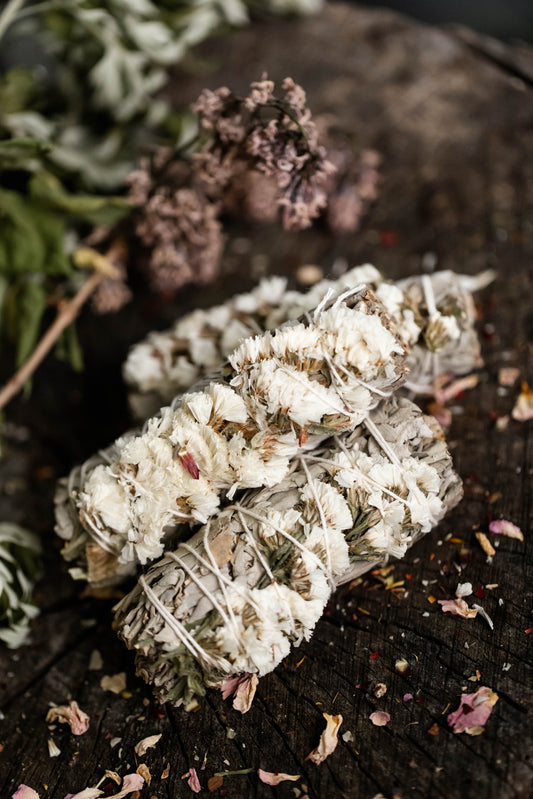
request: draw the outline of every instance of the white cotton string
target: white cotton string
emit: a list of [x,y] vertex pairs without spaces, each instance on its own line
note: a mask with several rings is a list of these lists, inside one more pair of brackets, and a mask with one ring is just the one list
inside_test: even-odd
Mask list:
[[358,377],[345,368],[342,364],[337,364],[337,368],[345,374],[349,378],[353,380],[371,392],[383,398],[387,398],[392,395],[393,391],[385,391],[378,388],[369,384]]
[[[175,552],[172,552],[167,555],[178,564],[187,574],[204,595],[210,600],[214,608],[218,611],[226,625],[230,626],[230,620],[222,607],[211,592],[207,589],[200,579],[198,579],[194,573]],[[181,544],[179,548],[187,549],[191,549],[186,545]]]
[[211,667],[217,667],[217,661],[206,652],[181,622],[172,615],[147,583],[144,575],[141,575],[138,581],[146,596],[163,619],[168,625],[174,633],[178,639],[194,657]]
[[346,299],[361,291],[365,288],[365,284],[361,284],[353,288],[348,289],[339,295],[336,300],[332,307],[333,309],[337,309],[342,302]]
[[236,508],[239,519],[245,531],[247,541],[251,546],[258,558],[266,573],[269,577],[280,602],[284,606],[293,629],[296,629],[296,623],[289,604],[285,597],[281,593],[276,579],[267,562],[256,543],[255,539],[248,526],[240,508]]
[[111,555],[116,556],[119,554],[120,549],[113,545],[109,539],[105,537],[104,533],[96,525],[90,516],[82,509],[81,509],[79,513],[81,523],[86,525],[89,536],[95,543]]
[[237,504],[233,506],[255,520],[268,525],[278,532],[288,540],[303,553],[307,553],[322,571],[326,571],[325,567],[321,560],[310,549],[300,542],[284,529],[277,525],[267,518],[255,513],[248,509]]
[[302,457],[300,461],[304,471],[319,513],[320,518],[324,535],[324,542],[326,551],[327,563],[327,573],[328,579],[332,588],[335,588],[335,582],[333,576],[331,562],[331,556],[329,544],[328,527],[323,507],[315,487],[314,482],[304,458]]
[[317,317],[324,309],[328,304],[332,298],[335,294],[335,291],[330,287],[321,301],[317,306],[313,312],[313,322],[316,322]]
[[381,448],[382,450],[388,457],[391,462],[402,469],[400,460],[390,445],[385,439],[374,422],[368,416],[363,422],[363,424],[371,435]]
[[428,311],[429,318],[431,319],[440,315],[437,309],[435,299],[432,282],[428,275],[421,275],[421,283]]

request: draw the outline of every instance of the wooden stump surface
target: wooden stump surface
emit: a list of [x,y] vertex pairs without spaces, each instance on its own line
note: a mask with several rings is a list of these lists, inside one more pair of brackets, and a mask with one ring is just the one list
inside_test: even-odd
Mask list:
[[[177,108],[195,98],[203,86],[227,85],[242,91],[266,69],[275,81],[289,75],[306,87],[313,112],[334,115],[339,126],[353,135],[355,148],[374,146],[383,156],[380,194],[357,234],[335,238],[322,229],[291,237],[272,227],[231,231],[251,240],[248,254],[229,245],[220,280],[208,289],[190,289],[165,306],[146,296],[114,317],[82,317],[80,330],[87,354],[86,373],[77,377],[51,359],[36,376],[33,396],[10,407],[0,470],[1,515],[41,532],[46,548],[46,572],[35,595],[43,610],[28,645],[16,652],[0,650],[0,795],[7,798],[23,782],[48,799],[58,799],[98,783],[107,768],[124,775],[146,762],[153,777],[140,799],[194,796],[182,775],[196,767],[205,796],[293,798],[295,787],[311,797],[446,799],[528,799],[533,793],[531,701],[532,580],[531,497],[533,458],[530,424],[511,420],[506,430],[497,431],[494,418],[510,414],[519,389],[498,386],[498,368],[514,364],[531,383],[533,244],[533,52],[526,47],[499,46],[468,31],[432,29],[392,13],[330,3],[319,17],[263,22],[201,47],[190,60],[192,74],[176,73],[168,90]],[[262,272],[292,274],[301,263],[320,263],[326,272],[340,256],[351,265],[370,261],[392,278],[419,272],[431,265],[471,274],[492,266],[499,278],[478,297],[485,364],[478,387],[455,400],[449,443],[465,486],[465,498],[456,511],[393,567],[396,581],[404,580],[405,593],[389,592],[374,576],[355,587],[344,587],[333,598],[311,641],[297,648],[275,672],[261,680],[251,711],[242,716],[212,691],[195,714],[157,705],[134,672],[133,657],[110,632],[111,602],[88,597],[66,574],[51,526],[54,479],[129,426],[119,368],[129,345],[153,327],[168,325],[176,314],[247,289]],[[453,734],[445,719],[464,691],[474,692],[482,684],[497,692],[500,697],[482,735]],[[493,632],[480,616],[470,621],[443,613],[434,598],[453,598],[458,581],[480,586],[498,584],[478,600],[494,621]],[[92,717],[88,733],[75,738],[64,724],[50,732],[44,720],[50,702],[61,704],[71,697]],[[324,728],[323,712],[343,714],[341,733],[353,734],[319,767],[305,760]],[[492,562],[488,562],[473,534],[501,516],[522,527],[525,543],[503,537]],[[272,788],[259,782],[255,769],[301,774],[301,781]],[[120,696],[101,690],[101,677],[123,671],[127,673],[127,691]],[[222,788],[209,795],[206,782],[215,772],[251,769],[251,773],[224,777]],[[160,742],[141,759],[133,754],[136,742],[160,732]],[[386,727],[374,727],[368,717],[375,709],[391,713]],[[100,671],[87,669],[94,648],[102,654],[104,665]],[[409,661],[410,672],[400,676],[393,666],[399,657]],[[387,694],[377,700],[372,690],[378,681],[387,684]],[[50,736],[62,752],[53,759],[47,753]],[[113,793],[110,779],[102,787]]]

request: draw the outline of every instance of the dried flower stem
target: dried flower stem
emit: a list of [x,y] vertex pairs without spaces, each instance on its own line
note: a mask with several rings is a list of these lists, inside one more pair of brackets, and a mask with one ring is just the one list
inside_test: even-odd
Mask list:
[[[137,672],[152,685],[159,700],[187,704],[208,687],[219,687],[229,678],[242,673],[266,674],[288,654],[291,646],[309,638],[333,589],[391,556],[401,557],[414,540],[429,530],[459,501],[462,491],[438,424],[407,399],[391,399],[372,412],[372,427],[379,432],[378,441],[362,428],[335,438],[322,448],[294,459],[291,473],[277,487],[250,492],[239,502],[221,511],[188,542],[168,553],[140,579],[137,587],[116,606],[115,626],[128,647],[137,649]],[[383,452],[381,441],[386,441],[387,451]]]
[[33,373],[51,349],[64,329],[68,327],[77,317],[83,305],[97,287],[104,277],[102,273],[95,272],[81,287],[73,298],[63,301],[59,304],[56,319],[48,329],[39,342],[32,354],[19,370],[14,374],[0,391],[0,409],[4,407],[23,387],[26,381]]

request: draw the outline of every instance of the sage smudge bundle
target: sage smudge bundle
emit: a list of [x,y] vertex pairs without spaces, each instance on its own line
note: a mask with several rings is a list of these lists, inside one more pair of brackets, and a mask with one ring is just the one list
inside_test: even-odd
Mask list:
[[117,605],[114,625],[127,646],[137,650],[137,673],[152,685],[158,700],[188,706],[209,687],[220,687],[231,677],[242,674],[264,675],[276,667],[294,646],[309,638],[334,588],[393,556],[401,557],[416,538],[429,531],[462,496],[461,481],[456,475],[438,423],[405,398],[392,398],[371,413],[370,432],[363,427],[334,437],[312,452],[301,453],[293,461],[291,471],[279,486],[249,492],[239,502],[220,511],[186,543],[167,553],[140,578],[136,587]]
[[123,368],[123,376],[129,387],[130,405],[135,418],[145,419],[221,364],[243,339],[297,318],[318,305],[329,291],[343,292],[364,282],[374,290],[397,325],[398,334],[410,351],[408,361],[410,372],[408,386],[417,393],[432,394],[434,379],[442,373],[464,374],[481,365],[480,347],[475,327],[475,309],[471,293],[484,287],[494,277],[490,271],[474,277],[458,275],[450,271],[437,272],[432,275],[410,277],[395,284],[386,281],[373,265],[363,265],[350,270],[336,280],[322,280],[306,293],[288,290],[285,277],[267,277],[251,292],[235,296],[225,303],[213,308],[197,310],[183,317],[170,330],[153,332],[131,349]]
[[[185,521],[205,522],[219,507],[221,494],[231,498],[238,489],[278,485],[288,472],[290,459],[303,447],[312,448],[324,437],[354,429],[380,400],[396,389],[405,379],[406,352],[382,303],[368,288],[359,286],[333,298],[327,296],[313,312],[303,315],[299,321],[245,340],[205,386],[182,397],[147,422],[142,434],[129,437],[116,445],[108,462],[86,469],[58,502],[58,534],[74,543],[82,569],[87,559],[105,559],[105,576],[113,578],[117,564],[145,563],[163,553],[165,531]],[[65,509],[64,502],[75,505],[78,520],[71,526],[72,508]]]

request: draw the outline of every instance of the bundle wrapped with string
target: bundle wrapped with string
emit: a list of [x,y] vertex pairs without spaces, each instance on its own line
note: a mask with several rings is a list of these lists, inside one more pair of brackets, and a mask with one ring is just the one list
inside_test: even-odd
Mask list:
[[334,588],[393,556],[400,557],[419,536],[429,531],[461,498],[462,490],[438,423],[405,398],[391,398],[373,411],[364,426],[336,436],[312,452],[300,453],[293,461],[291,471],[279,486],[249,492],[237,503],[221,510],[187,542],[168,552],[140,578],[136,587],[116,606],[114,627],[129,648],[137,649],[137,673],[153,686],[157,699],[188,707],[210,687],[221,687],[233,676],[248,674],[264,675],[275,668],[291,649],[309,638]]
[[476,316],[472,292],[482,288],[494,278],[491,271],[472,277],[444,271],[425,276],[413,276],[394,283],[387,282],[374,266],[367,264],[350,270],[336,280],[322,280],[306,293],[288,290],[285,277],[268,277],[249,293],[237,295],[218,307],[197,310],[183,317],[170,330],[153,332],[131,349],[123,368],[124,378],[129,387],[130,405],[135,418],[144,419],[172,400],[175,395],[190,388],[195,382],[218,366],[243,339],[297,318],[318,305],[329,291],[344,292],[364,282],[374,290],[395,322],[401,340],[410,350],[408,361],[410,371],[408,387],[420,394],[432,394],[435,378],[442,374],[463,375],[482,365],[480,347],[475,327]]
[[92,571],[98,574],[98,582],[113,581],[136,563],[145,563],[163,553],[165,532],[186,521],[205,522],[219,507],[221,495],[231,499],[238,489],[278,485],[288,473],[290,460],[304,447],[312,448],[329,435],[350,431],[360,424],[380,399],[389,395],[406,379],[406,351],[383,304],[367,286],[357,286],[333,298],[327,295],[314,311],[278,329],[245,340],[213,377],[197,390],[184,395],[146,423],[143,433],[118,441],[107,462],[79,471],[78,478],[61,487],[57,502],[57,532],[68,541],[65,554],[78,562],[76,576],[90,576]]

